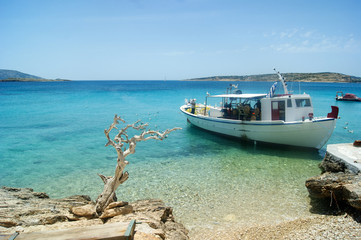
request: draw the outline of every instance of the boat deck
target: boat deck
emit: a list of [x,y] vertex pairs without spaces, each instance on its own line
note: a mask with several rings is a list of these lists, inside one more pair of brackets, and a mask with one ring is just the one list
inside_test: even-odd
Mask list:
[[333,144],[327,145],[327,153],[328,153],[338,158],[346,164],[347,168],[353,172],[357,173],[361,172],[361,147],[357,147],[353,146],[353,143],[343,143],[341,144]]

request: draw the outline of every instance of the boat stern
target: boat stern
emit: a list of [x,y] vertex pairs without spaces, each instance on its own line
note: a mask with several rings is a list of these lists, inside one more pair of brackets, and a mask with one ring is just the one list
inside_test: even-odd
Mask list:
[[328,112],[327,118],[331,118],[336,119],[338,118],[339,108],[336,106],[331,106],[332,111],[329,113]]

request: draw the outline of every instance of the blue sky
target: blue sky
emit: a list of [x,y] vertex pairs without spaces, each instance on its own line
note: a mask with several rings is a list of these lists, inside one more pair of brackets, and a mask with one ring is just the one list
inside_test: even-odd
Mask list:
[[63,78],[75,80],[164,80],[179,80],[191,78],[224,75],[246,75],[272,73],[274,67],[283,72],[337,72],[361,77],[361,0],[275,0],[271,1],[261,0],[221,0],[217,1],[193,0],[0,0],[0,69],[12,69],[47,78]]

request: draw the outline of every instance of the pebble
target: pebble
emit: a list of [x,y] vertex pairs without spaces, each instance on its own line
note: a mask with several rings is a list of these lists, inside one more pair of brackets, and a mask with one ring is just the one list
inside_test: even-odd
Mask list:
[[196,229],[191,230],[190,235],[191,239],[196,240],[206,239],[209,240],[217,239],[228,240],[237,240],[250,239],[254,240],[261,239],[288,239],[307,240],[311,239],[322,240],[330,239],[341,240],[361,240],[361,224],[356,221],[351,217],[347,215],[341,215],[337,216],[329,215],[317,215],[310,217],[297,219],[292,221],[288,221],[277,224],[270,225],[244,226],[237,226],[235,225],[231,227],[220,229]]

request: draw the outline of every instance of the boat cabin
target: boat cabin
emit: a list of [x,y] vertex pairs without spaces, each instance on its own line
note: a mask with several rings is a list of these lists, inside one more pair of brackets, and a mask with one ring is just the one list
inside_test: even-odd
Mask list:
[[282,120],[286,122],[290,122],[294,121],[305,120],[306,118],[313,119],[313,108],[311,98],[308,94],[300,94],[294,95],[288,94],[286,95],[281,95],[270,98],[265,98],[261,99],[261,103],[263,111],[262,112],[262,116],[261,120]]
[[287,122],[309,119],[313,119],[313,110],[311,98],[308,94],[295,94],[297,95],[290,94],[276,95],[268,98],[266,94],[223,94],[221,95],[216,95],[206,96],[212,98],[217,97],[222,99],[221,108],[207,108],[208,115],[211,117],[219,117],[229,119],[249,121],[274,121],[281,120]]

